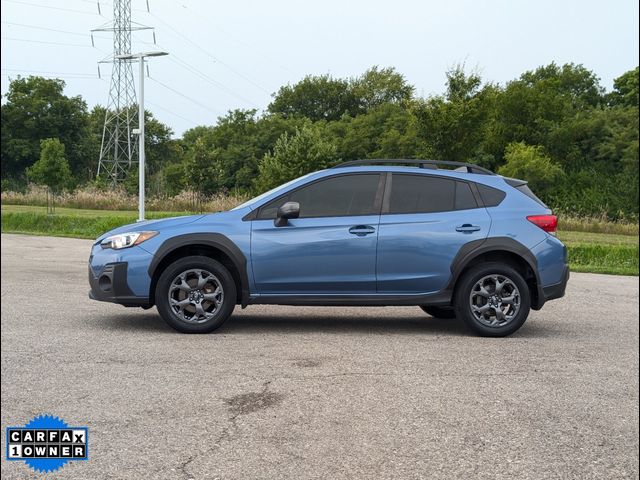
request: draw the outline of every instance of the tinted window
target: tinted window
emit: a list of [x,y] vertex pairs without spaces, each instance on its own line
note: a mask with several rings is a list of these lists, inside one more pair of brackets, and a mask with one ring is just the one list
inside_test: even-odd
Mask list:
[[477,203],[474,196],[468,183],[464,182],[456,182],[456,186],[455,209],[457,210],[470,209],[477,208]]
[[483,201],[486,207],[491,207],[496,206],[501,203],[506,195],[503,191],[490,187],[481,184],[477,184],[477,186]]
[[287,201],[287,197],[280,197],[277,199],[272,201],[260,208],[260,210],[256,218],[259,219],[275,219],[278,208]]
[[527,184],[524,184],[517,187],[514,188],[516,188],[521,192],[544,207],[548,208],[546,204],[534,194]]
[[454,203],[456,182],[450,179],[428,176],[393,174],[392,185],[389,206],[389,213],[395,214],[400,213],[424,213],[454,210]]
[[294,201],[300,203],[300,218],[336,216],[352,216],[378,214],[379,212],[375,207],[375,201],[379,180],[379,174],[362,174],[360,175],[345,175],[322,180],[300,188],[263,206],[260,210],[258,219],[271,219],[275,218],[277,210],[281,205],[288,201]]

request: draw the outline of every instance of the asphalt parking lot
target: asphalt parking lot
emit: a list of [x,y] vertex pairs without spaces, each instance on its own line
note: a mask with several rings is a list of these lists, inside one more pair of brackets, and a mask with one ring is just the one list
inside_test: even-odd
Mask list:
[[[86,264],[90,241],[2,234],[1,296],[2,427],[22,425],[35,415],[48,413],[62,417],[70,424],[90,427],[89,461],[68,463],[54,478],[165,478],[170,479],[443,478],[573,478],[577,479],[638,478],[638,278],[573,273],[566,297],[532,314],[523,328],[509,339],[485,339],[470,335],[458,321],[432,319],[417,308],[311,308],[255,306],[240,310],[215,334],[194,336],[177,334],[163,323],[157,313],[90,301],[87,296]],[[2,479],[34,477],[24,463],[2,460]]]

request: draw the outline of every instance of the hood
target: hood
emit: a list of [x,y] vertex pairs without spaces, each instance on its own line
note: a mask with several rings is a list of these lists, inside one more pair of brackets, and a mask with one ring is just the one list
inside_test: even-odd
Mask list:
[[192,223],[206,216],[205,214],[200,214],[198,215],[194,215],[182,216],[158,219],[148,220],[141,222],[137,222],[129,224],[116,228],[105,233],[96,239],[96,243],[100,242],[105,238],[112,235],[136,231],[148,231],[152,230],[159,231],[181,225]]

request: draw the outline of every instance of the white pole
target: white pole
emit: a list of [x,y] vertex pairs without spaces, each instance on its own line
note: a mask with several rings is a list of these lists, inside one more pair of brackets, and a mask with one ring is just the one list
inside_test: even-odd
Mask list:
[[138,221],[145,221],[145,129],[144,106],[144,56],[139,56],[139,71],[140,75],[139,82],[139,217]]

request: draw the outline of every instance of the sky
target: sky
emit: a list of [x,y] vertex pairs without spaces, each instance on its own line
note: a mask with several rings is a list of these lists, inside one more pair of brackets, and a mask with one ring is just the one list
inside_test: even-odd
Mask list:
[[[605,89],[610,90],[616,77],[638,65],[638,0],[465,0],[431,1],[328,0],[316,1],[276,0],[237,0],[220,2],[201,0],[132,0],[132,21],[155,28],[133,33],[132,51],[166,50],[170,55],[149,60],[149,78],[145,79],[145,107],[173,129],[176,136],[197,125],[210,125],[232,108],[265,109],[280,86],[295,83],[308,74],[329,74],[336,77],[355,77],[374,65],[395,67],[414,86],[419,96],[437,95],[445,90],[445,72],[457,63],[480,72],[484,80],[503,84],[524,72],[549,63],[579,63],[598,74]],[[98,63],[113,51],[111,33],[95,32],[92,45],[90,31],[112,20],[112,1],[78,0],[1,0],[1,92],[6,94],[10,78],[32,74],[65,79],[67,95],[81,95],[90,107],[108,102],[110,64],[101,64],[98,78]]]

